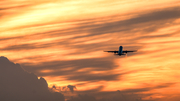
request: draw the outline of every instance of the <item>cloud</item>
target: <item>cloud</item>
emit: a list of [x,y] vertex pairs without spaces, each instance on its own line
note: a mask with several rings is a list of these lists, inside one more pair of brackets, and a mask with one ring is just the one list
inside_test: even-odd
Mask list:
[[88,72],[86,72],[82,74],[80,72],[78,76],[78,74],[68,77],[68,80],[72,80],[85,81],[98,81],[103,80],[108,81],[119,80],[119,74],[88,74]]
[[70,85],[68,85],[67,87],[73,94],[74,90],[75,88],[76,90],[76,86]]
[[[107,73],[109,69],[110,70],[111,70],[117,67],[113,62],[114,61],[110,61],[109,62],[110,58],[92,58],[90,59],[84,59],[65,61],[59,61],[45,62],[41,64],[37,65],[34,65],[22,64],[25,69],[34,73],[38,75],[39,76],[63,76],[68,80],[85,81],[93,81],[104,80],[106,81],[117,80],[120,75],[123,75],[121,74],[115,74],[111,72]],[[49,70],[52,72],[40,72],[44,70]],[[101,72],[99,73],[94,73],[92,72]]]
[[[118,21],[112,22],[96,25],[90,25],[95,28],[91,30],[92,35],[102,34],[106,33],[121,32],[125,31],[126,33],[127,31],[130,32],[134,30],[132,29],[139,28],[141,29],[142,25],[139,24],[145,24],[147,26],[151,26],[144,30],[142,31],[151,32],[159,28],[160,27],[165,26],[161,24],[163,23],[161,22],[170,22],[168,21],[176,19],[180,17],[180,8],[178,7],[172,7],[170,8],[160,9],[156,11],[149,12],[143,13],[145,14],[140,14],[137,16],[133,18],[121,21]],[[82,27],[81,27],[82,29],[84,28]],[[156,25],[155,23],[156,21]],[[88,23],[87,25],[89,25]],[[139,33],[139,30],[138,31]]]
[[[151,91],[158,89],[162,89],[167,88],[174,85],[176,83],[163,83],[158,85],[157,85],[153,87],[146,87],[134,89],[129,89],[113,91],[102,91],[102,89],[107,85],[97,87],[97,88],[89,90],[83,91],[76,91],[74,92],[78,94],[78,96],[70,98],[69,97],[69,101],[89,101],[88,98],[95,98],[95,100],[93,101],[179,101],[177,100],[166,100],[169,99],[178,99],[179,97],[178,95],[170,96],[171,97],[159,98],[155,98],[154,94],[155,95],[158,95],[158,93],[152,93]],[[144,98],[148,98],[148,100],[146,99]]]
[[27,71],[23,70],[19,64],[15,64],[11,62],[6,58],[4,57],[0,57],[0,83],[0,100],[3,101],[64,101],[64,96],[60,93],[51,93],[48,89],[48,85],[45,79],[41,77],[39,80],[38,77],[32,73],[28,73]]
[[12,51],[25,50],[32,49],[43,48],[50,47],[50,45],[48,44],[41,45],[35,44],[23,44],[21,45],[16,45],[10,46],[0,49],[0,50],[4,50],[2,51],[7,50],[11,51],[14,50]]
[[[11,62],[6,58],[4,57],[0,57],[0,65],[1,63],[0,72],[0,82],[1,80],[0,87],[1,91],[0,92],[0,100],[5,101],[13,101],[14,99],[18,101],[64,101],[64,96],[60,93],[53,93],[49,92],[47,83],[45,79],[41,77],[40,79],[36,78],[38,77],[32,73],[29,73],[21,68],[19,64],[15,64]],[[76,96],[78,97],[72,97],[68,100],[71,101],[108,101],[108,100],[112,101],[116,101],[123,100],[122,94],[118,94],[120,93],[116,91],[106,92],[108,91],[101,91],[103,88],[103,86],[100,86],[94,89],[92,89],[84,91],[76,91],[74,92],[74,90],[76,87],[77,86],[69,85],[67,87],[70,91],[80,95]],[[135,99],[141,99],[137,96],[139,95],[130,95],[124,94],[125,98],[126,96],[128,100],[126,101],[138,101]],[[83,79],[87,80],[101,80],[97,75],[93,77],[92,75],[89,75],[89,77],[91,76],[95,79],[89,79],[88,76]],[[107,77],[102,77],[102,79],[107,80],[109,79],[106,79],[112,77],[108,75]],[[168,86],[168,84],[166,85],[158,86],[158,88],[164,87]],[[127,93],[134,92],[138,92],[136,91],[127,91],[129,90],[125,91],[121,91],[124,92],[129,92]]]
[[158,85],[154,87],[138,88],[139,89],[127,89],[122,92],[131,93],[134,92],[132,93],[142,92],[149,91],[155,89],[159,89],[169,87],[175,84],[176,83],[163,83],[165,84]]
[[180,101],[180,95],[175,94],[173,95],[169,96],[156,100],[159,101]]
[[[1,80],[0,87],[1,91],[0,92],[0,100],[5,101],[13,101],[14,99],[20,101],[64,101],[64,96],[60,93],[53,93],[49,92],[47,83],[45,79],[41,77],[40,79],[36,78],[38,77],[32,73],[29,73],[21,68],[19,64],[15,64],[11,62],[6,58],[4,57],[0,57],[0,65],[1,63],[0,70],[0,82]],[[116,91],[101,91],[103,87],[103,86],[97,87],[99,88],[83,91],[75,91],[76,94],[80,94],[76,97],[72,97],[68,100],[71,101],[117,101],[126,99],[126,101],[143,101],[140,96],[135,93],[140,93],[148,91],[155,89],[165,88],[170,86],[174,84],[172,83],[166,83],[164,84],[158,85],[154,87],[150,87],[137,89],[129,89],[121,91],[122,92]],[[74,91],[75,86],[71,85],[68,85],[67,87],[71,92],[75,92]],[[171,97],[167,99],[172,99],[175,101],[179,101],[174,99],[179,99],[179,98],[180,97],[176,96],[175,97]],[[144,97],[149,95],[144,94],[140,94]],[[156,101],[170,101],[168,100],[160,100],[160,99]],[[98,79],[100,80],[97,75],[96,79],[92,79],[94,80]],[[86,80],[92,80],[86,77],[85,76]],[[109,77],[104,77],[107,78]],[[136,94],[131,94],[134,93]]]
[[[135,94],[129,94],[123,95],[125,94],[120,93],[117,91],[114,91],[110,92],[95,92],[88,94],[90,93],[78,94],[78,96],[69,98],[69,100],[67,101],[147,101],[147,100],[141,100],[143,99],[139,96],[141,95]],[[148,101],[152,101],[153,100],[149,100]]]
[[78,97],[75,97],[70,100],[67,101],[97,101],[95,97],[87,95],[78,95]]
[[[89,23],[81,23],[76,27],[69,29],[52,31],[45,33],[38,33],[38,35],[42,34],[42,39],[43,38],[47,38],[43,36],[43,35],[52,36],[54,37],[63,35],[64,34],[71,35],[69,34],[85,33],[89,33],[80,37],[76,37],[70,38],[66,40],[52,41],[46,44],[40,42],[37,44],[18,44],[2,48],[3,51],[10,50],[10,51],[19,50],[27,50],[43,48],[49,48],[53,45],[64,46],[81,50],[81,51],[72,54],[77,54],[82,53],[86,55],[87,51],[88,52],[105,49],[105,47],[111,47],[113,49],[117,49],[112,47],[118,46],[119,44],[124,45],[128,45],[132,47],[131,45],[135,44],[139,44],[136,40],[143,39],[147,40],[149,39],[156,38],[169,37],[171,33],[168,35],[163,34],[161,35],[156,35],[148,36],[149,33],[154,32],[160,28],[169,26],[173,25],[172,21],[180,17],[180,11],[179,7],[174,7],[176,8],[172,8],[160,9],[155,11],[149,12],[144,12],[144,14],[140,14],[135,17],[125,20],[112,21],[98,24],[93,20],[87,22]],[[39,76],[65,76],[66,80],[87,81],[97,81],[102,80],[106,81],[115,80],[119,77],[121,77],[121,74],[108,74],[104,71],[113,70],[116,66],[112,61],[116,59],[95,58],[90,59],[84,59],[65,61],[59,61],[43,62],[39,65],[33,66],[24,65],[25,69],[34,73]],[[102,43],[86,44],[82,44],[83,41],[79,42],[73,42],[74,39],[86,38],[87,39],[94,36],[107,34],[107,33],[111,36],[115,36],[112,40]],[[147,91],[153,88],[143,88],[141,89],[130,89],[126,92],[142,92]],[[49,60],[50,53],[47,57],[44,55],[38,56],[37,54],[39,60],[44,59]],[[127,39],[123,36],[136,36],[136,32],[139,32],[136,38]],[[28,58],[23,56],[23,60],[26,59],[32,60],[36,58],[32,56],[35,54],[29,54],[33,57]],[[106,73],[101,73],[101,75],[92,73],[93,71],[104,72]],[[44,70],[49,70],[52,72],[40,72]],[[55,53],[55,57],[62,58],[56,54]],[[116,32],[118,34],[110,34]],[[39,38],[33,35],[32,37]],[[36,50],[33,52],[35,53],[38,51]],[[127,62],[130,64],[132,61]],[[104,22],[101,19],[100,22]],[[169,22],[171,24],[165,24]],[[92,37],[90,40],[94,40]],[[86,71],[80,71],[84,69]],[[143,54],[141,53],[135,53],[138,54]],[[143,46],[142,44],[138,46]],[[90,68],[89,70],[88,72],[88,68]],[[43,50],[47,51],[46,49]],[[137,63],[133,64],[136,65]],[[70,68],[72,69],[65,69]],[[72,55],[71,54],[66,55]],[[31,62],[33,61],[28,61]],[[155,67],[150,67],[153,68]]]
[[[24,44],[18,44],[2,48],[0,49],[4,51],[7,50],[15,50],[13,51],[22,50],[32,49],[45,48],[49,48],[49,47],[57,45],[64,46],[68,47],[69,46],[72,48],[87,50],[91,49],[92,51],[94,50],[94,46],[98,47],[98,49],[105,45],[119,44],[120,43],[111,42],[114,40],[110,40],[106,42],[90,44],[86,44],[86,48],[84,46],[85,44],[82,43],[86,41],[74,42],[73,41],[74,39],[87,38],[87,39],[93,36],[102,35],[109,33],[114,33],[118,32],[118,34],[121,33],[128,36],[130,34],[138,32],[138,33],[143,32],[139,36],[135,38],[130,41],[126,40],[127,43],[123,43],[126,44],[137,43],[136,40],[144,38],[161,37],[168,37],[168,35],[161,35],[147,36],[141,35],[145,32],[147,34],[155,31],[162,27],[169,26],[164,23],[169,23],[176,19],[180,17],[180,8],[178,7],[169,7],[171,8],[158,9],[155,11],[147,12],[139,14],[136,16],[132,18],[124,20],[119,19],[119,20],[107,22],[103,20],[99,19],[99,21],[95,20],[88,19],[78,22],[80,23],[74,24],[77,26],[67,29],[60,29],[62,30],[57,29],[52,31],[48,31],[43,33],[37,33],[32,36],[28,36],[34,38],[40,35],[45,39],[48,37],[56,37],[64,35],[69,35],[81,33],[88,33],[90,34],[70,38],[63,40],[63,39],[56,41],[58,40],[53,40],[52,42],[44,43],[40,42],[37,44],[38,43]],[[99,24],[95,22],[97,22],[102,22]],[[93,38],[89,40],[94,40],[94,38]],[[110,19],[106,18],[104,18],[108,20]],[[136,36],[136,34],[133,35]],[[108,34],[107,37],[109,37]],[[117,35],[116,35],[116,36],[120,37]],[[144,26],[143,28],[141,27]],[[102,37],[97,37],[100,38]]]

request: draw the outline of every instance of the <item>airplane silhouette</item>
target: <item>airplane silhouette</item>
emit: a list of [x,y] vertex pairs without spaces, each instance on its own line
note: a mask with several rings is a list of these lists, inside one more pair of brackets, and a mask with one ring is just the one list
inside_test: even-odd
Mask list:
[[124,51],[123,50],[123,46],[120,46],[119,49],[119,51],[103,51],[106,52],[111,52],[115,54],[116,55],[120,55],[118,56],[125,55],[129,52],[136,52],[136,50],[134,51],[126,51],[128,50]]

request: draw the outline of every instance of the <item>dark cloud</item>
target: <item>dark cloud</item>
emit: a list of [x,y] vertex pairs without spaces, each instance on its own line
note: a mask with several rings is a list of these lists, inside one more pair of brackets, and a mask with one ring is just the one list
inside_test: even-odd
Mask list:
[[[180,13],[180,8],[178,7],[169,7],[171,8],[157,9],[156,11],[144,12],[142,15],[142,13],[137,16],[136,17],[125,20],[108,21],[107,23],[102,23],[105,22],[107,22],[100,18],[99,20],[95,20],[95,21],[91,19],[87,19],[85,23],[83,21],[78,24],[79,27],[77,27],[73,29],[68,30],[68,33],[72,33],[73,31],[73,35],[75,33],[90,33],[90,34],[82,36],[81,37],[81,38],[86,37],[93,36],[110,33],[116,32],[152,32],[160,28],[165,26],[165,23],[170,22],[180,17],[179,11]],[[101,24],[96,24],[96,22],[102,22]],[[56,33],[57,35],[61,33],[61,31],[58,33],[57,31]],[[117,16],[119,15],[116,15],[116,19],[118,19]],[[142,27],[143,24],[143,29]],[[133,30],[136,29],[138,30]],[[125,33],[127,34],[129,33]],[[120,16],[119,17],[120,19]],[[88,23],[87,21],[88,20]]]
[[172,94],[174,95],[163,97],[165,98],[160,98],[157,100],[155,101],[180,101],[180,95],[178,94]]
[[165,84],[158,85],[154,87],[138,88],[139,89],[128,89],[123,91],[123,92],[128,93],[134,93],[141,92],[150,91],[151,90],[164,88],[169,87],[175,84],[176,83],[163,83]]
[[[88,93],[78,94],[78,96],[69,98],[69,100],[67,101],[154,101],[152,100],[142,100],[142,96],[139,95],[137,94],[124,94],[120,93],[117,91],[112,91],[110,92],[98,92]],[[143,95],[143,96],[147,96],[148,95]]]
[[[144,30],[149,31],[151,32],[159,28],[159,26],[161,27],[163,26],[165,22],[171,22],[171,21],[180,17],[180,8],[178,7],[175,7],[171,8],[162,9],[152,12],[148,12],[144,14],[142,14],[137,17],[126,20],[113,22],[102,24],[100,24],[92,27],[95,27],[95,29],[92,29],[91,32],[94,35],[106,33],[120,32],[125,31],[129,32],[134,30],[132,29],[138,28],[142,29],[142,24],[145,24],[147,26],[151,26],[147,29]],[[136,31],[139,32],[139,30]]]
[[1,50],[6,51],[4,50],[8,51],[6,50],[12,51],[25,50],[33,49],[44,48],[50,47],[50,44],[42,44],[44,45],[40,44],[23,44],[19,45],[14,45],[6,47],[0,49]]
[[15,6],[9,6],[1,8],[0,9],[1,10],[3,10],[14,9],[18,8],[27,7],[29,5],[19,5]]
[[5,7],[7,8],[0,8],[0,10],[6,10],[11,8],[9,7]]
[[14,37],[10,37],[4,38],[0,38],[0,41],[9,41],[13,39],[17,39],[18,40],[22,38],[24,38],[24,36],[18,36]]
[[[49,92],[47,83],[45,79],[41,77],[40,79],[36,78],[38,77],[32,73],[29,73],[21,68],[19,64],[15,64],[11,62],[6,58],[4,57],[0,57],[0,65],[1,63],[0,70],[0,82],[1,80],[0,87],[1,91],[0,92],[0,100],[5,101],[14,101],[12,100],[22,101],[64,101],[64,98],[62,94],[55,92],[57,93],[53,93]],[[122,94],[120,94],[116,91],[112,92],[101,92],[101,91],[103,88],[103,86],[100,86],[94,89],[83,91],[75,91],[75,93],[77,93],[80,95],[77,97],[72,97],[68,100],[71,101],[108,101],[108,100],[112,101],[116,101],[123,100]],[[79,74],[80,75],[83,77],[85,77],[85,80],[101,80],[101,75],[100,77],[99,75],[89,75],[90,78],[87,77],[83,75]],[[140,99],[136,96],[138,95],[129,95],[125,94],[124,96],[129,98],[128,99],[132,98],[131,99],[126,101],[137,101],[133,99]],[[77,87],[69,84],[67,87],[71,92],[74,92],[74,89]],[[169,84],[165,85],[161,85],[154,88],[161,88],[169,86],[167,85]],[[106,78],[105,76],[103,77],[102,75],[102,78],[108,80],[106,79],[111,77],[108,74]],[[126,92],[138,92],[136,91],[130,91],[126,90],[128,91],[122,91],[123,93]],[[84,80],[81,77],[76,77],[81,79]],[[55,89],[57,88],[55,87],[54,87]],[[99,96],[100,98],[97,97]]]
[[83,72],[85,73],[77,73],[76,75],[68,76],[67,77],[68,80],[72,80],[85,81],[98,81],[103,80],[108,81],[119,80],[119,78],[120,74],[91,74],[87,72]]
[[78,97],[72,97],[72,99],[66,101],[97,101],[95,97],[87,95],[78,95]]
[[70,85],[68,85],[67,87],[73,94],[74,90],[75,88],[76,90],[76,86]]
[[48,85],[45,79],[41,77],[39,80],[38,77],[32,73],[28,73],[27,71],[23,70],[19,64],[15,64],[11,62],[6,58],[4,57],[0,57],[0,83],[0,100],[3,101],[64,101],[64,96],[60,93],[51,93],[48,89]]
[[[94,74],[90,72],[93,71],[99,71],[101,72],[111,70],[117,67],[113,62],[111,58],[94,58],[90,59],[83,59],[67,61],[59,61],[45,62],[40,65],[33,66],[31,65],[26,64],[22,64],[25,69],[29,71],[34,72],[36,75],[41,76],[64,76],[69,80],[91,81],[98,80],[107,80],[107,81],[111,80],[115,80],[122,74],[118,74],[108,73],[110,74],[104,73],[100,73]],[[43,70],[50,70],[53,72],[47,73],[39,72]],[[81,69],[89,69],[86,71],[80,71],[78,70],[83,70]],[[66,69],[66,68],[70,68],[71,69]]]
[[[108,61],[113,59],[109,57],[104,57],[106,58],[96,58],[84,59],[72,60],[62,61],[64,60],[58,61],[56,61],[44,62],[38,65],[34,65],[22,64],[25,69],[29,71],[38,72],[40,70],[44,70],[42,69],[48,70],[46,69],[51,70],[56,70],[54,71],[58,70],[60,71],[62,70],[63,72],[67,70],[63,70],[69,67],[71,67],[73,68],[69,70],[76,71],[82,69],[91,68],[93,70],[98,70],[96,71],[105,70],[110,70],[115,68],[119,65],[115,65],[113,61]],[[61,58],[60,56],[59,58]],[[67,71],[69,71],[68,69]]]
[[[136,89],[130,89],[119,91],[121,90],[113,91],[101,91],[103,87],[105,87],[105,85],[103,86],[98,87],[95,89],[94,89],[87,91],[76,91],[77,95],[78,93],[79,95],[75,97],[69,98],[69,101],[92,101],[90,100],[88,99],[94,99],[93,101],[179,101],[177,100],[168,100],[163,98],[159,99],[160,98],[155,98],[151,97],[155,94],[151,93],[142,93],[144,92],[153,90],[158,89],[164,88],[174,85],[174,83],[163,83],[165,84],[158,85],[154,87],[147,87]],[[177,96],[172,97],[174,98],[168,98],[171,99],[175,99],[180,97]],[[147,97],[145,98],[149,97],[150,99],[148,100],[143,100],[143,98]],[[162,100],[163,99],[165,100]]]
[[3,10],[0,8],[0,18],[5,14],[1,12]]

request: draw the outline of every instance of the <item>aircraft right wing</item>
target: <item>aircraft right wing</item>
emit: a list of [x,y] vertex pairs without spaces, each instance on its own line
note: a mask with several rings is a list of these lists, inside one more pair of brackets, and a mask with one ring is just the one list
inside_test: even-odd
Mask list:
[[118,53],[118,51],[103,51],[106,52]]
[[138,52],[136,50],[130,51],[126,51],[128,50],[122,52],[124,53],[133,52]]

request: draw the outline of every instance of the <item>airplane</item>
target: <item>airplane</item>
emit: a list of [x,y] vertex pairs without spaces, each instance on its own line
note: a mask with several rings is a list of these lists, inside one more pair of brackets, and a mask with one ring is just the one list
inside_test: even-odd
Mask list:
[[128,52],[136,52],[136,50],[134,51],[126,51],[128,50],[124,51],[123,50],[123,46],[120,46],[119,49],[119,51],[103,51],[106,52],[111,52],[115,54],[115,55],[119,55],[119,56],[123,55],[127,55]]

